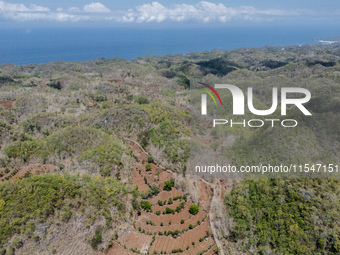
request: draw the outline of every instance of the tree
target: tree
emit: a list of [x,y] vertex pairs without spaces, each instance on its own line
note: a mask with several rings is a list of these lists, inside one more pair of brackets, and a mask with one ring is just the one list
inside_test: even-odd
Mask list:
[[95,234],[91,240],[90,243],[93,249],[96,249],[98,245],[98,244],[102,242],[102,236],[99,229],[97,229]]
[[0,211],[3,209],[6,203],[3,199],[0,199]]
[[51,80],[47,85],[48,86],[56,89],[61,90],[62,86],[60,81],[55,81]]
[[153,163],[154,161],[153,157],[149,156],[148,159],[148,163]]
[[150,188],[150,190],[152,195],[157,195],[159,192],[159,186],[155,184],[153,184]]
[[142,96],[138,97],[137,103],[140,104],[148,104],[149,102],[149,100],[145,97]]
[[196,215],[198,213],[199,209],[199,208],[196,204],[192,204],[189,209],[189,212],[194,215]]
[[141,201],[140,203],[142,208],[147,211],[151,210],[151,208],[152,204],[148,201]]
[[170,191],[171,191],[172,187],[173,187],[173,183],[170,181],[165,181],[164,184],[163,190]]
[[189,89],[190,87],[190,79],[188,79],[188,77],[184,74],[180,74],[176,77],[178,77],[177,82],[181,87],[182,85],[185,89]]

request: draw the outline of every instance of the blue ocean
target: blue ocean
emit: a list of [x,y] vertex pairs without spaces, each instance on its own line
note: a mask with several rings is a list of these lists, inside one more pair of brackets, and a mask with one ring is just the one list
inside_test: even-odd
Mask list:
[[0,29],[0,64],[9,63],[20,65],[33,63],[38,64],[54,61],[76,61],[91,60],[102,57],[107,58],[118,57],[132,60],[138,57],[149,55],[183,54],[194,51],[209,51],[215,49],[232,49],[246,47],[281,46],[311,44],[318,43],[314,39],[336,36],[340,36],[340,26],[320,27],[315,26],[283,27],[265,26],[261,27],[221,27],[211,28],[207,27],[201,28],[88,28],[24,28]]

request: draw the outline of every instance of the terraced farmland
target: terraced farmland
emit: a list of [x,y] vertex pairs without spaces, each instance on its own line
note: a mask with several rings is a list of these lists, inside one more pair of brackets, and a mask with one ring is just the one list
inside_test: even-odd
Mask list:
[[150,210],[141,210],[133,225],[127,229],[114,243],[107,253],[109,255],[117,254],[126,255],[134,254],[138,253],[143,254],[195,254],[218,254],[216,245],[210,228],[209,213],[210,205],[213,194],[212,190],[209,185],[200,180],[196,180],[195,185],[200,189],[199,202],[198,206],[199,210],[195,215],[189,212],[190,206],[194,204],[190,196],[177,188],[173,187],[169,190],[163,190],[164,182],[169,181],[175,176],[170,172],[162,170],[160,167],[153,163],[148,163],[148,155],[144,152],[136,145],[131,145],[132,149],[137,153],[138,157],[132,177],[132,183],[138,186],[138,191],[147,191],[151,185],[155,184],[160,186],[160,191],[157,195],[143,200],[150,203]]

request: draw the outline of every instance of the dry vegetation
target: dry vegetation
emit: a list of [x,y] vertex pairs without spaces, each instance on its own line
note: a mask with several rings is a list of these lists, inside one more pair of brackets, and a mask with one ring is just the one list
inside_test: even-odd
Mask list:
[[[0,254],[133,254],[137,252],[199,254],[212,254],[218,251],[223,254],[338,254],[340,250],[339,183],[333,179],[293,180],[249,180],[227,181],[194,179],[187,170],[190,151],[190,132],[210,141],[206,144],[224,155],[234,165],[252,165],[260,158],[265,163],[339,162],[340,135],[338,125],[340,118],[340,46],[336,44],[328,46],[321,45],[278,48],[266,47],[258,49],[251,48],[225,51],[218,50],[160,57],[149,56],[130,61],[117,58],[78,62],[54,62],[38,65],[15,66],[9,63],[0,67]],[[309,89],[313,96],[307,106],[315,118],[302,120],[293,110],[290,117],[299,119],[301,129],[284,132],[279,129],[233,129],[224,138],[225,143],[219,143],[221,131],[207,132],[204,123],[189,129],[196,119],[190,119],[189,86],[197,82],[234,84],[244,89],[251,85],[255,91],[255,100],[258,107],[268,108],[271,103],[270,87],[304,87]],[[198,205],[199,211],[193,215],[189,212],[192,204]],[[230,95],[223,101],[231,104]],[[263,182],[269,187],[263,189]]]

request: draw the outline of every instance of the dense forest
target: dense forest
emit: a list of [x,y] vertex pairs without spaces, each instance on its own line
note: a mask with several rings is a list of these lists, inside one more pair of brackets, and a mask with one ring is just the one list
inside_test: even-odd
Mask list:
[[[82,234],[67,237],[71,246],[83,241],[84,246],[76,252],[95,254],[107,251],[141,212],[144,199],[151,199],[170,184],[150,178],[143,171],[147,172],[156,165],[173,174],[172,186],[190,196],[190,202],[199,204],[201,198],[195,193],[198,189],[190,172],[190,150],[199,142],[190,140],[193,134],[203,143],[200,153],[208,148],[219,153],[234,165],[271,164],[340,163],[340,44],[253,48],[191,52],[184,55],[146,56],[130,61],[117,58],[78,62],[54,62],[38,65],[33,64],[20,66],[10,64],[0,65],[0,254],[27,254],[27,247],[34,247],[34,254],[42,253],[45,246],[51,254],[66,254],[67,249],[57,248],[55,243],[46,243],[49,236],[46,229],[79,229]],[[340,254],[340,198],[339,172],[330,178],[254,179],[224,180],[219,201],[211,199],[210,227],[221,254]],[[199,82],[210,84],[233,84],[245,91],[248,86],[253,88],[255,106],[262,109],[271,107],[271,87],[301,87],[309,89],[313,98],[305,105],[314,117],[304,118],[297,109],[290,109],[287,117],[299,120],[298,128],[286,130],[282,128],[262,128],[206,129],[207,124],[191,117],[190,99],[193,85]],[[137,145],[150,156],[150,162],[142,161],[150,166],[139,171],[145,190],[132,182],[136,163],[139,159],[131,144]],[[223,102],[232,107],[231,95],[225,95]],[[210,184],[215,195],[217,191],[214,180],[206,179]],[[279,119],[280,107],[273,116]],[[133,246],[128,252],[138,252]],[[197,242],[190,245],[198,249]],[[201,221],[190,226],[200,226]],[[246,112],[246,119],[252,115]]]

